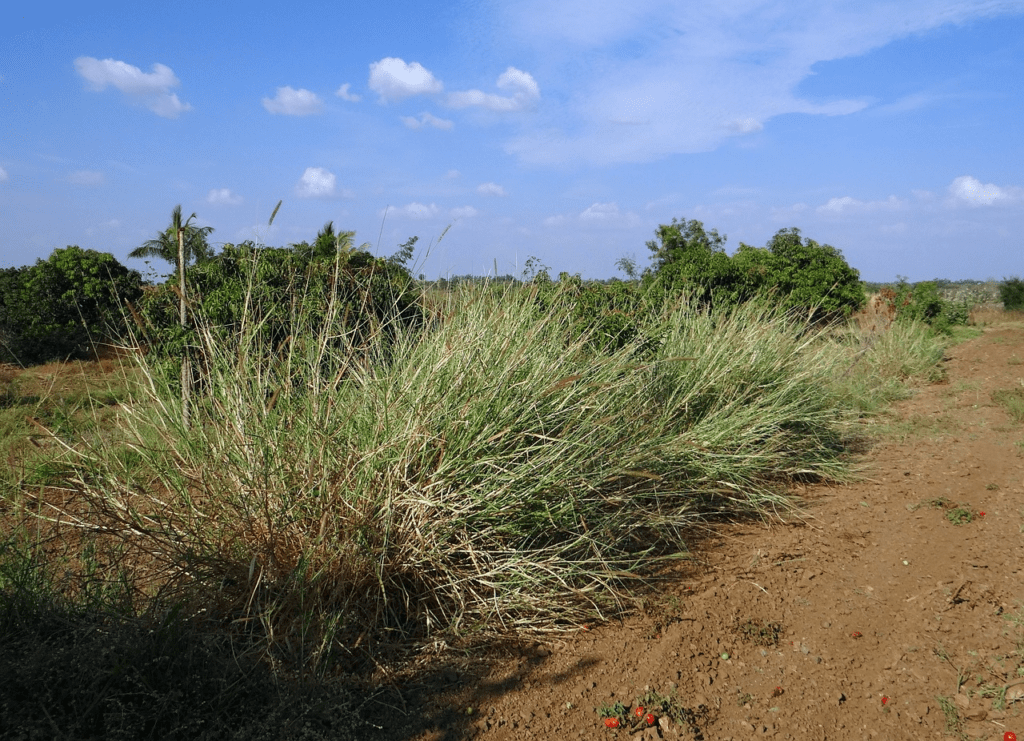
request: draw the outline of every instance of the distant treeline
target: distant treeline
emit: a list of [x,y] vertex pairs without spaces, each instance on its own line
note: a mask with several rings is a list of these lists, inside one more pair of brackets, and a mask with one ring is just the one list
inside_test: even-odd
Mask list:
[[[563,272],[554,279],[539,258],[529,257],[522,275],[457,275],[430,281],[414,279],[409,268],[418,238],[412,237],[387,259],[371,255],[367,245],[353,246],[354,232],[337,232],[329,221],[313,241],[271,248],[250,242],[223,245],[218,253],[206,242],[212,228],[181,225],[180,209],[173,215],[184,239],[189,314],[227,330],[246,321],[262,323],[271,346],[286,341],[288,324],[299,312],[314,322],[325,315],[328,301],[341,302],[344,325],[327,334],[356,348],[366,335],[396,320],[406,326],[422,324],[427,314],[423,297],[433,291],[486,282],[497,286],[534,285],[539,304],[569,300],[580,331],[591,332],[599,346],[618,346],[634,335],[644,312],[685,295],[695,310],[730,307],[764,295],[816,323],[840,320],[861,308],[867,295],[892,289],[907,306],[916,294],[922,320],[934,315],[941,300],[963,306],[1000,300],[1001,283],[938,279],[918,284],[862,282],[837,248],[803,237],[797,228],[779,230],[762,249],[744,244],[731,256],[725,252],[725,236],[695,220],[675,220],[659,227],[650,243],[651,264],[642,270],[632,258],[617,261],[626,279],[585,280]],[[139,272],[123,266],[110,254],[68,246],[31,266],[0,269],[0,361],[21,364],[90,357],[103,345],[134,341],[171,357],[189,340],[195,323],[180,324],[176,233],[173,225],[131,253],[131,257],[160,257],[176,268],[163,284],[145,284]],[[943,309],[951,320],[966,317],[966,307],[953,312]]]

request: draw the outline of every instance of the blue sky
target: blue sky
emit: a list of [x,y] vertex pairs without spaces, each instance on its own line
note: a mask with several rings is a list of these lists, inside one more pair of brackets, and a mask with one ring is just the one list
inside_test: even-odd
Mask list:
[[[693,217],[727,235],[730,252],[743,242],[761,247],[780,228],[797,226],[808,237],[837,246],[866,280],[994,278],[1024,274],[1024,0],[724,0],[716,2],[565,0],[406,2],[383,0],[372,4],[233,3],[22,5],[4,15],[0,42],[0,266],[29,264],[68,244],[110,252],[127,265],[148,270],[126,253],[165,228],[176,203],[214,229],[213,243],[255,239],[274,246],[311,239],[328,219],[385,256],[412,235],[420,236],[416,272],[429,276],[520,272],[531,255],[553,270],[609,278],[623,255],[647,264],[646,242],[660,223]],[[279,198],[285,201],[271,229],[266,222]]]

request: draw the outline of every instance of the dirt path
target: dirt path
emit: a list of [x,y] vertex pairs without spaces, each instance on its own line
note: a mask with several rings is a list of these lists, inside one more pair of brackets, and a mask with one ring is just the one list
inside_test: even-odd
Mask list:
[[[983,336],[947,351],[948,382],[928,387],[896,408],[885,442],[876,444],[866,457],[868,481],[848,487],[810,487],[805,493],[809,517],[787,525],[731,525],[717,530],[698,550],[699,564],[683,573],[673,593],[665,593],[644,615],[565,638],[516,649],[497,661],[453,660],[403,690],[379,720],[388,738],[535,740],[639,738],[912,739],[944,737],[1000,740],[1007,729],[1024,736],[1024,558],[1024,451],[1016,445],[1024,433],[991,398],[992,391],[1024,386],[1024,330],[991,328]],[[595,708],[621,701],[628,710],[648,688],[676,698],[694,724],[665,720],[643,729],[605,729]]]

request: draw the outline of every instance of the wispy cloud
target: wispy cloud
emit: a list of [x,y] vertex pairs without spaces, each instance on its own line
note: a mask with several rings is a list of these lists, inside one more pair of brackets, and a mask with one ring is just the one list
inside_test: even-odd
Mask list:
[[872,107],[872,112],[880,114],[894,114],[905,113],[923,108],[934,103],[941,98],[937,95],[921,92],[917,92],[900,98],[894,101],[882,104]]
[[95,186],[102,185],[105,181],[105,177],[103,173],[99,171],[81,170],[70,173],[66,178],[66,182],[76,185],[85,186]]
[[619,209],[617,204],[613,202],[611,203],[594,203],[580,214],[579,219],[586,221],[602,221],[615,218],[619,216]]
[[0,182],[4,182],[8,180],[9,178],[8,174],[1,166],[0,169]]
[[1024,189],[1017,187],[1001,187],[991,183],[984,184],[972,176],[964,175],[954,179],[948,188],[950,199],[950,204],[954,206],[964,205],[974,207],[995,205],[1024,199]]
[[216,205],[238,205],[243,202],[243,198],[239,195],[235,194],[228,188],[223,188],[219,189],[211,189],[208,194],[206,199],[208,203]]
[[453,128],[453,121],[439,118],[427,112],[423,112],[417,117],[400,117],[405,126],[411,129],[419,129],[428,126],[443,130],[449,130]]
[[351,102],[359,102],[361,99],[361,95],[349,93],[350,83],[346,83],[341,85],[335,93],[336,96],[341,98],[346,101]]
[[[597,163],[650,162],[670,155],[711,151],[731,138],[770,129],[772,118],[786,114],[829,116],[848,115],[863,110],[871,100],[838,96],[811,96],[799,89],[819,63],[861,55],[898,39],[946,25],[1020,10],[1019,0],[905,0],[897,5],[885,0],[792,0],[728,0],[714,4],[640,0],[625,4],[617,0],[525,0],[505,6],[511,34],[549,57],[548,68],[558,70],[557,55],[561,54],[571,75],[546,78],[545,87],[556,92],[547,96],[536,125],[506,143],[506,151],[530,163]],[[907,98],[896,105],[908,108],[927,104],[925,95]]]
[[305,89],[294,89],[289,86],[277,87],[275,98],[271,99],[266,97],[262,98],[262,104],[267,111],[273,114],[300,116],[312,115],[321,113],[323,109],[323,101],[314,93]]
[[410,96],[441,93],[444,85],[418,62],[407,63],[402,59],[394,57],[387,57],[371,64],[368,87],[377,93],[381,102],[397,101]]
[[477,186],[477,192],[482,195],[505,197],[507,194],[506,190],[501,185],[491,182],[483,183]]
[[295,188],[299,196],[305,198],[322,198],[334,195],[336,184],[336,176],[325,168],[317,167],[307,167]]
[[179,86],[180,81],[169,67],[159,63],[153,64],[151,73],[145,73],[139,68],[121,61],[110,59],[99,60],[95,58],[83,56],[76,59],[74,63],[76,70],[81,77],[87,81],[89,89],[100,92],[110,86],[117,88],[132,101],[145,106],[159,116],[172,119],[176,118],[183,112],[191,109],[191,105],[182,102],[170,90]]
[[447,104],[453,108],[480,107],[497,112],[510,112],[523,110],[534,106],[540,98],[540,90],[534,78],[530,74],[510,66],[497,80],[496,85],[499,89],[508,92],[512,95],[501,95],[483,92],[475,89],[453,92],[448,95]]
[[425,219],[433,217],[439,213],[439,209],[437,205],[433,203],[426,205],[417,202],[413,202],[404,206],[395,208],[388,210],[388,216],[392,215],[414,219]]
[[477,215],[478,211],[473,206],[466,206],[453,208],[450,212],[452,218],[457,219],[471,218]]
[[907,206],[906,202],[892,195],[887,200],[871,201],[862,201],[849,196],[831,198],[827,202],[816,209],[817,213],[835,215],[853,212],[861,212],[903,209]]

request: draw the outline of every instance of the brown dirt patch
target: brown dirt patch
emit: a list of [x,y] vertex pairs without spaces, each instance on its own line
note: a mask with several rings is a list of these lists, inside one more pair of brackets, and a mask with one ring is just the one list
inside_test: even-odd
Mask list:
[[[1024,584],[1021,579],[1024,520],[1024,428],[991,398],[994,391],[1024,387],[1024,328],[987,328],[984,335],[947,351],[947,382],[925,388],[872,426],[880,433],[865,457],[865,481],[845,487],[810,487],[800,492],[806,504],[806,518],[783,524],[740,523],[716,527],[695,549],[696,560],[643,613],[625,621],[475,656],[445,651],[412,681],[395,684],[376,717],[385,737],[431,741],[462,738],[558,740],[569,738],[842,739],[1001,738],[1007,729],[1024,736]],[[595,708],[621,701],[628,709],[647,689],[675,696],[690,712],[685,722],[663,722],[642,730],[604,728]]]

